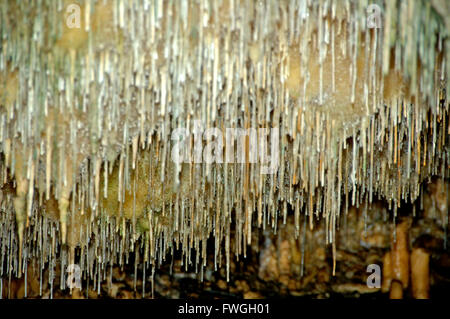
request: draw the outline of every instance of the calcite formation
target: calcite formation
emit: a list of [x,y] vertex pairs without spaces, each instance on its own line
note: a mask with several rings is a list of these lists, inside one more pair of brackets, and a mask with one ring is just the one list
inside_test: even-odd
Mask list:
[[[294,0],[290,1],[200,0],[187,1],[139,0],[34,1],[8,0],[0,2],[0,180],[2,184],[0,219],[0,276],[22,276],[31,262],[40,270],[50,269],[49,283],[54,280],[53,268],[79,264],[84,280],[102,282],[114,265],[127,263],[130,252],[136,254],[134,261],[150,273],[169,255],[181,250],[185,267],[195,266],[200,272],[206,264],[207,241],[214,246],[214,267],[229,267],[230,259],[245,255],[253,233],[269,227],[276,231],[277,221],[293,214],[293,237],[301,236],[300,220],[305,216],[311,229],[316,219],[325,220],[327,244],[335,245],[338,219],[353,205],[371,204],[376,198],[388,202],[394,220],[400,203],[416,201],[421,195],[422,185],[433,176],[449,178],[449,81],[450,59],[448,5],[446,1],[408,1]],[[240,130],[231,143],[224,143],[226,129]],[[174,161],[174,148],[179,145],[186,156],[182,162]],[[188,133],[182,145],[173,135],[177,128]],[[418,250],[412,256],[420,263],[427,258]],[[275,137],[261,133],[261,129],[279,132]],[[211,147],[217,145],[212,161],[207,160]],[[270,162],[261,162],[259,154],[269,154]],[[263,166],[275,164],[268,173]]]

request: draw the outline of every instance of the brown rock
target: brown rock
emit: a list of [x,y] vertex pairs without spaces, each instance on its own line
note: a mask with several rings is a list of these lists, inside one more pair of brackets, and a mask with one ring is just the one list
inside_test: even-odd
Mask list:
[[251,291],[247,291],[249,292],[244,293],[243,298],[246,299],[261,299],[263,298],[262,295],[257,292]]
[[223,280],[219,280],[217,283],[218,288],[222,290],[226,290],[227,288],[227,283]]
[[414,298],[419,299],[429,299],[429,285],[430,287],[429,278],[429,255],[423,248],[417,248],[412,251],[411,256],[411,266],[412,288],[412,293]]

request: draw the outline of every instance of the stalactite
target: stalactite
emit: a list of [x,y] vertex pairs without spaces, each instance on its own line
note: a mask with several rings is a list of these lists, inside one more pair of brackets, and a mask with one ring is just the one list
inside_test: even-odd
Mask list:
[[[0,220],[1,276],[21,276],[32,258],[39,258],[40,282],[42,291],[42,269],[51,269],[48,279],[53,290],[54,267],[68,267],[81,249],[81,273],[95,291],[108,275],[108,265],[127,263],[130,251],[136,252],[135,273],[139,263],[151,266],[152,290],[155,269],[169,253],[180,248],[187,264],[202,270],[206,263],[207,238],[215,236],[215,268],[221,266],[223,256],[228,275],[230,259],[245,255],[254,231],[276,227],[279,218],[286,222],[289,209],[294,207],[296,234],[304,247],[306,226],[313,227],[315,218],[325,220],[327,241],[336,256],[336,224],[344,207],[370,204],[376,199],[388,200],[395,211],[402,201],[413,202],[420,197],[419,185],[433,175],[449,178],[449,136],[448,28],[437,10],[426,1],[417,0],[408,5],[400,1],[376,2],[383,8],[382,29],[370,29],[366,19],[366,6],[360,1],[249,1],[81,1],[79,28],[69,11],[70,1],[43,0],[25,4],[18,0],[11,0],[0,3],[0,106],[0,143],[2,180]],[[173,162],[173,149],[177,141],[171,138],[175,129],[185,129],[189,135],[182,149],[189,162]],[[220,152],[224,161],[205,162],[206,145],[226,145]],[[224,133],[222,138],[202,133],[214,128]],[[229,129],[236,144],[226,143]],[[402,275],[398,278],[405,289],[408,284]]]

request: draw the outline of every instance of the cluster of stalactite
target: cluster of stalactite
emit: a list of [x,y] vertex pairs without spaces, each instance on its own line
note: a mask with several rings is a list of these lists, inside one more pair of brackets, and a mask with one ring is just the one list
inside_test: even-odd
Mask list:
[[[0,149],[1,153],[0,276],[21,276],[30,261],[40,269],[79,264],[84,277],[101,282],[112,265],[126,263],[129,252],[137,252],[135,262],[153,268],[169,254],[181,249],[187,266],[193,264],[200,270],[206,265],[206,240],[214,236],[215,266],[229,266],[230,257],[244,255],[254,229],[276,228],[278,218],[286,219],[289,206],[293,208],[295,229],[293,236],[299,236],[301,216],[307,216],[311,228],[316,217],[326,220],[328,245],[335,242],[337,221],[350,205],[370,204],[375,198],[386,199],[394,212],[402,201],[414,202],[420,196],[422,182],[433,176],[449,177],[449,113],[447,76],[449,69],[448,22],[429,1],[378,1],[374,6],[381,9],[377,26],[371,29],[367,24],[376,12],[368,12],[369,1],[277,1],[203,0],[167,2],[162,0],[10,1],[0,2]],[[179,127],[195,133],[197,122],[204,128],[279,129],[279,140],[274,145],[266,135],[257,137],[269,141],[272,162],[278,163],[272,173],[263,172],[264,163],[248,161],[252,140],[248,135],[220,153],[232,154],[231,161],[174,163],[172,132]],[[185,147],[193,150],[214,141],[213,137],[198,140],[190,133]]]

